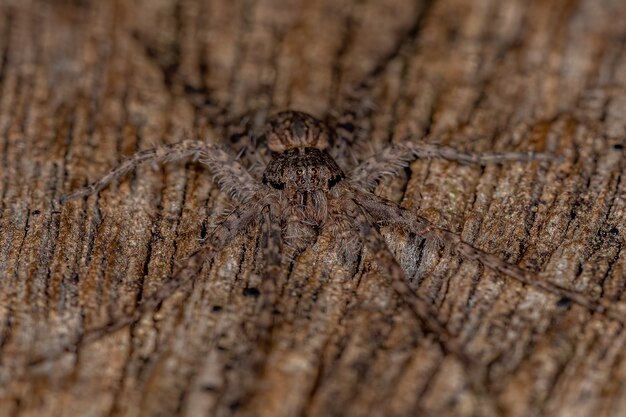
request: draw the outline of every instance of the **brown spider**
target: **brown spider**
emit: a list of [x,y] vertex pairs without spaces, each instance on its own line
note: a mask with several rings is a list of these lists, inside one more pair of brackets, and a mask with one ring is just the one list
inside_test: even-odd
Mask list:
[[[135,169],[140,163],[171,162],[192,156],[207,166],[214,175],[218,186],[240,204],[215,226],[204,242],[202,248],[183,261],[171,279],[152,296],[144,299],[131,315],[85,333],[82,338],[83,342],[94,341],[137,321],[146,313],[153,310],[179,287],[197,275],[204,263],[208,261],[236,236],[255,224],[262,225],[265,237],[262,244],[266,264],[263,279],[268,284],[263,293],[269,312],[276,296],[272,284],[285,261],[292,258],[314,243],[321,229],[331,227],[347,257],[356,257],[359,249],[354,246],[355,237],[378,257],[377,264],[393,289],[401,296],[428,331],[435,333],[445,349],[463,357],[463,352],[439,321],[433,306],[413,290],[398,263],[391,254],[378,230],[382,225],[398,227],[427,239],[434,239],[450,247],[464,257],[475,260],[517,281],[573,302],[622,322],[626,320],[615,308],[548,281],[462,241],[460,236],[438,226],[393,202],[372,194],[374,187],[383,176],[395,174],[410,161],[417,158],[442,158],[463,163],[482,164],[508,161],[553,160],[548,154],[514,152],[479,154],[466,153],[450,148],[409,141],[393,145],[363,162],[345,174],[326,149],[337,140],[336,133],[311,115],[295,111],[285,111],[274,116],[266,124],[265,137],[273,155],[260,180],[255,179],[234,157],[216,145],[194,140],[189,140],[137,153],[96,182],[62,198],[63,202],[96,193],[108,184]],[[61,352],[33,360],[34,364],[58,356]]]

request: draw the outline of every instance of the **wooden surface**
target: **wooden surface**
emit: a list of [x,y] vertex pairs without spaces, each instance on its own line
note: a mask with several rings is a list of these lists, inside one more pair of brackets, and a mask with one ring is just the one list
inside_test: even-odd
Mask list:
[[[394,230],[383,231],[416,289],[436,305],[440,317],[471,359],[469,366],[442,352],[433,335],[425,335],[405,304],[386,285],[366,251],[358,263],[345,263],[330,251],[310,250],[297,259],[281,289],[272,329],[256,326],[263,297],[245,288],[259,288],[257,230],[235,240],[212,267],[136,324],[92,344],[81,343],[81,334],[126,314],[168,279],[176,262],[196,249],[214,218],[233,203],[212,183],[209,172],[191,161],[160,168],[146,167],[93,197],[61,206],[58,197],[97,178],[135,151],[193,136],[225,144],[235,152],[248,140],[238,122],[243,120],[254,131],[268,113],[291,108],[330,118],[350,107],[368,134],[353,150],[357,159],[409,135],[473,151],[530,150],[555,152],[566,159],[561,163],[518,163],[480,168],[439,161],[416,161],[401,175],[380,185],[377,192],[461,234],[466,241],[563,285],[615,303],[626,303],[626,191],[624,151],[626,132],[626,6],[622,0],[446,0],[414,2],[406,0],[220,0],[0,1],[0,416],[498,416],[618,416],[626,414],[626,333],[620,324],[511,281],[479,265]],[[346,101],[347,94],[372,72],[379,75],[356,103]],[[35,367],[25,366],[33,358],[64,347],[73,352]],[[322,233],[317,249],[333,238]]]

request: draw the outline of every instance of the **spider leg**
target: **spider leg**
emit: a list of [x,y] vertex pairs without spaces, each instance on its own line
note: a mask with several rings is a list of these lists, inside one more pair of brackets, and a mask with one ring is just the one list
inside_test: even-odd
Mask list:
[[264,209],[263,216],[264,236],[261,247],[262,252],[265,263],[262,278],[262,282],[263,290],[261,294],[263,299],[260,309],[260,320],[262,328],[267,328],[271,327],[278,294],[278,278],[282,273],[282,255],[281,251],[282,243],[282,230],[278,214],[277,202],[270,202]]
[[333,158],[346,167],[351,166],[352,161],[358,162],[352,152],[354,148],[362,143],[370,130],[371,118],[373,112],[376,108],[375,96],[372,91],[385,80],[381,80],[388,74],[389,67],[399,60],[411,55],[416,47],[419,33],[423,25],[423,19],[429,15],[428,11],[433,4],[427,2],[417,9],[411,26],[398,38],[388,54],[382,56],[361,79],[344,93],[343,98],[333,113],[330,123],[337,134],[338,138],[330,151]]
[[472,363],[463,351],[462,347],[448,331],[446,327],[437,319],[438,313],[431,303],[423,298],[412,289],[403,270],[390,251],[376,227],[368,218],[365,211],[356,200],[355,195],[348,193],[344,207],[356,225],[363,243],[373,254],[376,258],[376,263],[382,274],[387,280],[390,286],[410,308],[414,315],[424,327],[426,331],[435,335],[443,350],[454,355],[465,364]]
[[261,230],[258,248],[262,259],[262,267],[259,297],[254,307],[254,313],[246,327],[245,336],[250,341],[254,348],[237,358],[238,370],[246,374],[245,381],[235,389],[240,393],[242,401],[240,409],[243,415],[258,415],[259,392],[265,392],[268,388],[266,372],[272,372],[271,355],[277,309],[277,303],[279,296],[281,280],[288,273],[289,269],[284,267],[285,257],[281,250],[282,246],[282,230],[279,201],[270,197],[267,201],[260,214]]
[[482,251],[463,241],[459,235],[430,223],[427,219],[421,217],[401,207],[393,202],[371,194],[355,189],[357,196],[355,200],[374,220],[378,224],[391,224],[396,225],[426,238],[435,239],[447,245],[460,255],[476,261],[521,283],[558,297],[567,299],[594,312],[604,315],[626,325],[626,316],[614,305],[604,300],[596,301],[582,293],[574,291],[557,284],[543,280],[535,274],[505,261],[494,255]]
[[258,189],[258,184],[246,170],[228,153],[216,145],[196,140],[186,140],[178,143],[165,145],[155,148],[138,152],[133,155],[117,167],[110,171],[98,180],[83,188],[78,189],[60,199],[62,203],[96,193],[105,187],[111,182],[129,173],[143,163],[165,163],[179,160],[191,156],[207,166],[214,174],[214,178],[220,188],[239,201],[244,201],[253,196]]
[[382,177],[395,174],[413,160],[423,158],[439,158],[466,164],[486,165],[492,163],[502,163],[508,161],[554,161],[559,159],[547,153],[521,152],[471,153],[458,150],[453,148],[424,143],[416,143],[408,140],[404,142],[392,145],[364,161],[351,171],[349,176],[354,183],[367,190],[371,190]]
[[[204,246],[185,259],[169,281],[167,282],[153,294],[143,300],[130,315],[116,319],[105,325],[88,330],[80,336],[79,342],[83,345],[94,342],[137,322],[146,314],[157,309],[162,302],[175,293],[177,289],[189,282],[198,274],[204,264],[212,259],[218,253],[236,236],[242,232],[257,219],[265,201],[265,197],[257,194],[248,201],[240,205],[234,210],[219,224],[215,227]],[[51,352],[41,355],[30,360],[28,365],[33,366],[59,358],[63,353],[74,351],[73,346],[77,343],[71,343],[72,348],[66,346]]]

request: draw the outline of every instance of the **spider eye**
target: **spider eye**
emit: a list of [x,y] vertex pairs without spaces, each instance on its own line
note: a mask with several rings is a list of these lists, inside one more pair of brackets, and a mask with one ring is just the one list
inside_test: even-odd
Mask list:
[[298,175],[302,175],[304,172],[302,168],[298,168],[296,171],[297,176]]

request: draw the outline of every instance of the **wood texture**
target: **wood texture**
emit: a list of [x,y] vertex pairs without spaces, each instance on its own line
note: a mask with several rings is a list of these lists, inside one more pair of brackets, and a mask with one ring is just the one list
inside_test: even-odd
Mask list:
[[[367,251],[355,265],[326,250],[334,237],[323,233],[316,247],[299,257],[281,280],[273,327],[257,326],[263,297],[249,288],[260,288],[257,230],[232,242],[214,264],[139,323],[91,344],[81,343],[81,334],[127,313],[168,279],[176,262],[197,249],[211,222],[232,204],[212,182],[208,172],[194,163],[142,168],[124,180],[87,199],[61,206],[58,197],[99,177],[134,151],[192,136],[224,144],[233,151],[247,143],[240,121],[254,131],[269,112],[291,108],[328,118],[349,107],[368,134],[353,149],[360,158],[408,135],[472,151],[532,150],[553,152],[566,158],[562,163],[518,163],[480,168],[439,161],[415,161],[404,174],[382,183],[376,191],[461,234],[466,241],[563,285],[617,303],[626,303],[626,192],[624,147],[626,134],[626,7],[622,0],[422,0],[213,0],[65,1],[0,1],[0,416],[618,416],[626,414],[626,333],[620,324],[511,281],[475,263],[393,229],[383,232],[417,290],[436,304],[440,317],[472,360],[470,367],[441,351],[434,336],[424,334],[404,303],[388,288]],[[30,359],[65,345],[72,352],[33,368],[24,366]],[[347,100],[348,93],[371,73],[379,75],[356,103]]]

